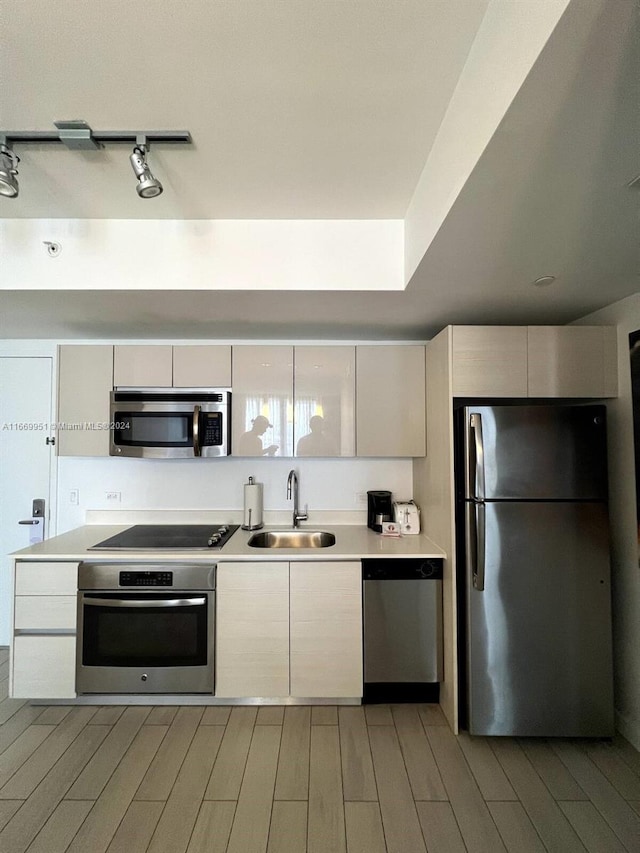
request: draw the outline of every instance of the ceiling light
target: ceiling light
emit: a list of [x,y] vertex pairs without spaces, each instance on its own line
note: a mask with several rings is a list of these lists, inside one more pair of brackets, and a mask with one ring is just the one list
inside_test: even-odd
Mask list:
[[19,185],[17,179],[18,171],[16,166],[20,159],[4,141],[0,143],[0,195],[8,197],[14,197],[18,196],[19,190]]
[[164,191],[161,182],[153,176],[148,166],[146,158],[147,146],[144,140],[141,144],[136,144],[130,157],[131,165],[135,174],[138,179],[138,183],[136,189],[139,196],[144,199],[156,197]]
[[136,145],[129,159],[138,179],[137,192],[143,198],[151,198],[161,194],[163,189],[159,180],[153,176],[146,162],[146,154],[151,142],[187,144],[192,142],[190,132],[185,130],[171,131],[102,131],[94,132],[87,122],[80,120],[54,122],[57,130],[53,132],[43,131],[0,131],[0,195],[14,198],[18,195],[17,166],[19,158],[12,149],[15,144],[62,144],[70,150],[95,151],[108,144],[125,143]]

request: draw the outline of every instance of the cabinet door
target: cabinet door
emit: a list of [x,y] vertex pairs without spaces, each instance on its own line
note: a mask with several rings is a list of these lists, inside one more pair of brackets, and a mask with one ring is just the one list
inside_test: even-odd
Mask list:
[[292,562],[290,566],[290,592],[291,696],[303,698],[361,698],[363,691],[362,647],[362,600],[361,563],[355,562]]
[[599,398],[617,395],[617,382],[611,382],[611,378],[616,376],[610,365],[616,361],[616,349],[611,340],[616,331],[610,327],[596,326],[529,326],[528,331],[528,377],[530,397],[589,398]]
[[115,345],[114,350],[114,386],[135,387],[172,387],[172,347],[168,345]]
[[220,563],[217,570],[216,669],[215,695],[219,697],[284,697],[289,695],[289,567],[287,562],[268,563],[250,562],[246,563]]
[[232,352],[232,444],[231,451],[234,456],[274,456],[293,457],[293,346],[234,346]]
[[71,635],[57,636],[38,635],[40,636],[23,635],[13,638],[13,682],[12,697],[26,699],[55,698],[75,698],[76,637]]
[[358,457],[419,457],[425,455],[425,347],[420,345],[356,346],[356,428],[357,432],[356,449]]
[[453,326],[453,369],[452,374],[453,396],[464,397],[500,397],[513,398],[526,397],[528,393],[527,376],[527,326]]
[[63,345],[58,347],[58,422],[66,424],[82,424],[83,428],[60,428],[56,434],[57,453],[61,456],[109,456],[109,429],[89,428],[94,424],[108,424],[110,417],[110,395],[113,385],[113,345]]
[[296,456],[323,457],[350,457],[355,455],[355,346],[301,346],[294,349],[294,439]]
[[204,388],[213,387],[227,388],[231,386],[231,347],[226,345],[184,345],[173,347],[173,387],[200,387]]

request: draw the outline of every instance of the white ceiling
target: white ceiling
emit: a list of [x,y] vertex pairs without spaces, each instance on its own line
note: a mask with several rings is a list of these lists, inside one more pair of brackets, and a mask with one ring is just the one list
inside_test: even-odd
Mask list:
[[194,146],[153,146],[149,161],[166,189],[153,203],[137,198],[126,146],[111,146],[102,152],[70,152],[61,147],[21,148],[20,197],[12,202],[0,198],[0,217],[249,219],[402,218],[489,0],[191,0],[183,7],[160,0],[135,5],[128,0],[101,0],[80,5],[75,0],[2,0],[0,117],[5,130],[54,130],[53,120],[84,118],[94,130],[189,129]]
[[[194,135],[194,147],[152,150],[166,194],[150,203],[136,199],[124,149],[88,154],[51,149],[23,154],[19,200],[0,199],[0,217],[209,218],[402,218],[487,4],[484,0],[461,2],[358,0],[318,3],[295,0],[192,2],[187,17],[165,3],[146,4],[146,16],[123,0],[87,4],[81,20],[72,0],[51,6],[29,0],[4,0],[2,79],[19,82],[0,89],[2,125],[16,129],[49,129],[54,118],[85,118],[96,129],[189,128]],[[447,323],[564,323],[640,290],[639,192],[626,185],[640,170],[640,48],[636,4],[622,0],[573,0],[463,188],[404,293],[92,292],[0,291],[0,336],[70,338],[243,338],[426,339]],[[530,282],[547,273],[558,277],[552,288],[533,288]]]

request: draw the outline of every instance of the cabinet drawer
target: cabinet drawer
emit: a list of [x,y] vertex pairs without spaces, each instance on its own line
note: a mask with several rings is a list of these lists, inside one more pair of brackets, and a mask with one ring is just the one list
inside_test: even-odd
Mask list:
[[31,596],[61,595],[66,596],[77,594],[77,572],[78,564],[74,562],[30,562],[22,561],[16,563],[16,575],[15,594]]
[[72,596],[15,596],[15,629],[20,630],[43,629],[55,630],[60,629],[76,629],[76,595]]
[[14,638],[13,653],[13,684],[12,697],[17,698],[31,699],[46,698],[75,698],[75,664],[76,636],[20,636]]

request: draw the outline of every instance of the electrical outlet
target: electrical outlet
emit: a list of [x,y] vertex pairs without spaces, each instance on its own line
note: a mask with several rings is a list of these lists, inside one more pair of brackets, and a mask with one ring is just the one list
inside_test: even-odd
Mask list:
[[69,503],[73,505],[79,505],[79,489],[73,489],[69,491]]
[[357,492],[355,496],[356,498],[356,503],[361,504],[366,504],[367,502],[367,493],[365,492]]
[[117,491],[109,491],[105,492],[106,502],[121,502],[121,492]]

